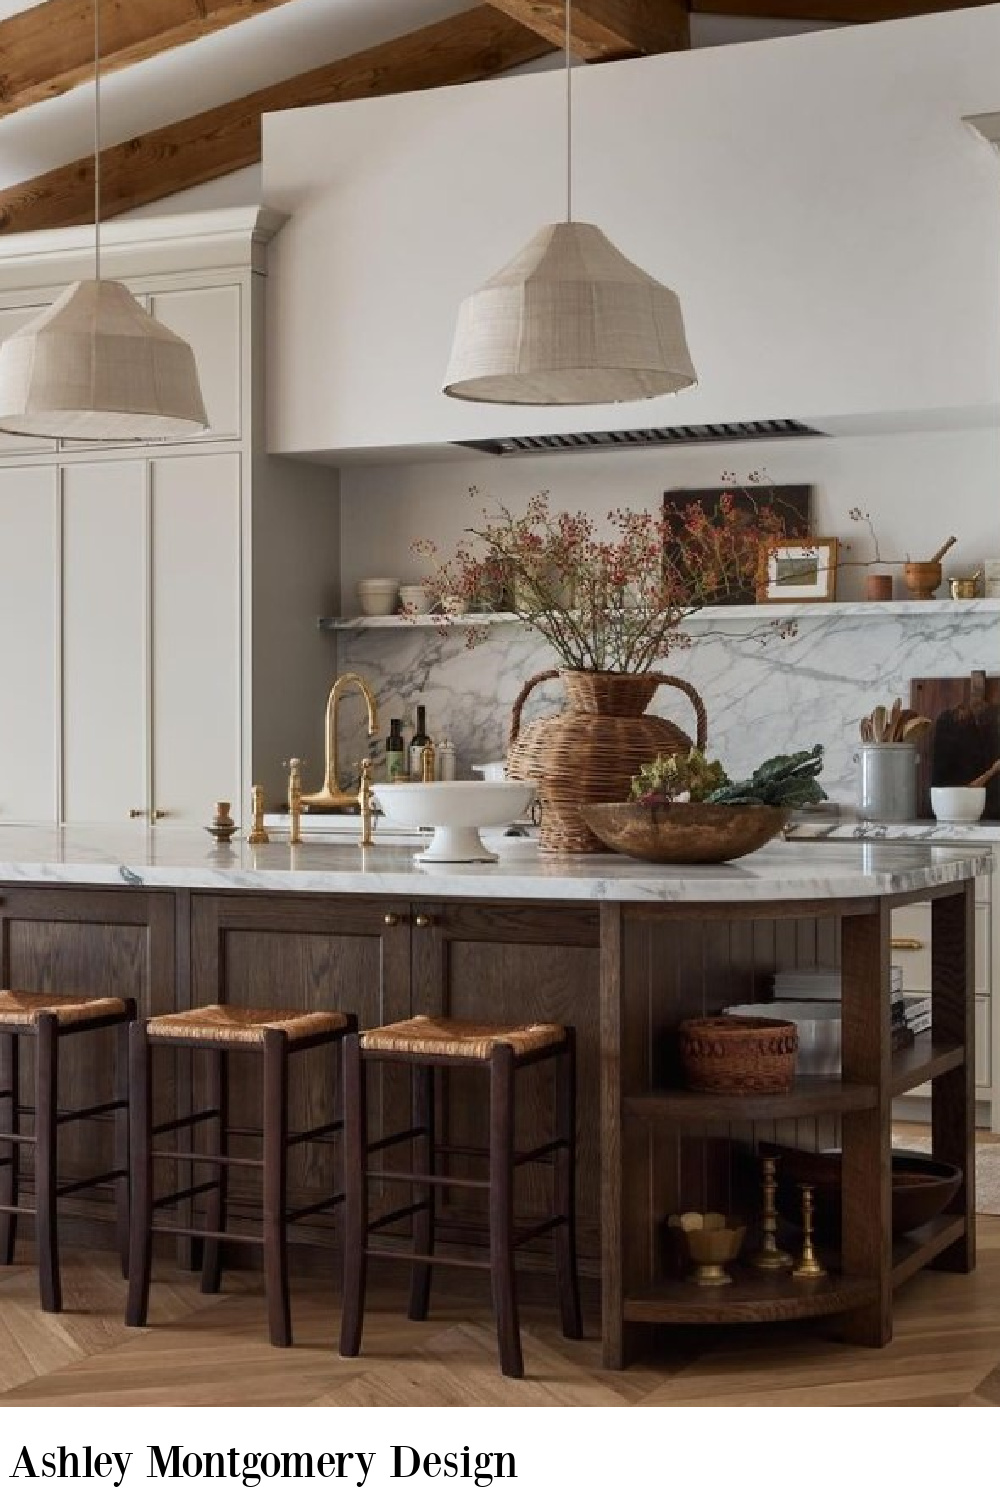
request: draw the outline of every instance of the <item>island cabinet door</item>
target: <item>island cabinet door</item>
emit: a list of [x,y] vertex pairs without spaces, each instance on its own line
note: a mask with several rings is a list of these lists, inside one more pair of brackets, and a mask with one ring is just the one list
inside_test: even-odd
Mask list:
[[[338,1010],[355,1014],[361,1030],[410,1015],[410,912],[405,900],[237,893],[222,896],[194,895],[191,906],[192,1006],[220,1003],[243,1006]],[[290,1130],[309,1130],[340,1116],[342,1095],[339,1050],[323,1047],[291,1058]],[[293,1149],[289,1164],[289,1197],[297,1206],[329,1196],[334,1168],[339,1182],[340,1147],[307,1143]],[[260,1058],[234,1055],[230,1064],[230,1118],[235,1127],[260,1125]],[[370,1132],[381,1134],[403,1126],[407,1098],[398,1081],[376,1070],[370,1089]],[[259,1204],[260,1176],[248,1169],[232,1174],[234,1212],[241,1200]],[[307,1242],[328,1238],[330,1229],[305,1220],[296,1237]],[[197,1069],[191,1086],[201,1087]]]
[[[578,1064],[577,1130],[578,1162],[577,1178],[579,1242],[582,1270],[596,1265],[599,1254],[599,934],[596,908],[504,902],[491,905],[458,902],[439,905],[417,904],[413,916],[413,1011],[501,1024],[549,1021],[576,1027]],[[441,1080],[441,1127],[460,1144],[486,1144],[489,1084],[483,1071],[450,1069]],[[553,1064],[545,1063],[521,1073],[516,1084],[515,1112],[518,1149],[526,1149],[553,1135]],[[552,1170],[539,1163],[518,1169],[516,1211],[519,1220],[548,1217]],[[485,1194],[451,1193],[446,1209],[458,1226],[471,1220],[485,1228]],[[525,1259],[548,1254],[544,1238],[525,1252]],[[462,1238],[465,1229],[456,1226],[454,1234]]]
[[[0,983],[4,987],[49,994],[134,997],[141,1017],[175,1009],[175,904],[172,892],[17,886],[0,887]],[[66,1038],[59,1048],[58,1104],[61,1111],[86,1107],[115,1097],[115,1031],[109,1030]],[[106,1122],[80,1121],[59,1131],[59,1179],[87,1178],[110,1168],[114,1127]],[[102,1187],[62,1199],[59,1219],[89,1237],[97,1235],[111,1244],[114,1211],[110,1188]],[[33,1043],[19,1042],[21,1103],[33,1103]],[[171,1075],[161,1072],[155,1107],[166,1110],[174,1093]],[[6,1048],[0,1048],[0,1087],[5,1087],[10,1058]]]

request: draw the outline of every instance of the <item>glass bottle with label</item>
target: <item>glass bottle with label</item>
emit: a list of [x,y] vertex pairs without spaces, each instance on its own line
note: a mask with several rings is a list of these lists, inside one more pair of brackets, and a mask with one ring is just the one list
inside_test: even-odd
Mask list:
[[402,732],[402,720],[394,717],[390,722],[390,732],[386,740],[386,774],[389,782],[407,778],[407,755],[405,742]]
[[416,730],[410,742],[408,769],[410,778],[414,780],[420,780],[422,773],[422,758],[423,748],[431,741],[426,729],[426,713],[425,706],[421,704],[416,707]]

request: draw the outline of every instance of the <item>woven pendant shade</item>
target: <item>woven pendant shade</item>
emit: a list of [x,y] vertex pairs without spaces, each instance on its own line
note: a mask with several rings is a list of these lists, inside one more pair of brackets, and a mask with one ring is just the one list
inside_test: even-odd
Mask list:
[[121,282],[101,280],[75,282],[45,311],[0,344],[0,430],[35,436],[98,440],[156,440],[194,435],[208,425],[193,352],[187,343],[146,313]]
[[539,405],[600,404],[638,400],[678,391],[696,382],[677,296],[622,255],[595,224],[571,221],[545,225],[518,255],[461,304],[444,390],[447,395],[470,401]]

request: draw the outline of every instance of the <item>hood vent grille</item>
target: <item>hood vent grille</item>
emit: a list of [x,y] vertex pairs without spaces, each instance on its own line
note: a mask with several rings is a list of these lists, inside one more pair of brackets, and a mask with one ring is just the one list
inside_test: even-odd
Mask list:
[[826,434],[792,418],[752,421],[588,432],[461,441],[456,446],[498,456],[521,453],[587,451],[617,448],[623,449],[670,445],[713,444],[801,437],[820,437]]

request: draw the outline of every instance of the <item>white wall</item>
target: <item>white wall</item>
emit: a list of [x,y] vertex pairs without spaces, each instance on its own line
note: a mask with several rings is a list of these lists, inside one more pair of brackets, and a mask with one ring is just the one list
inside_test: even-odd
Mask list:
[[[497,458],[463,457],[449,462],[345,468],[342,472],[342,606],[346,614],[357,611],[355,587],[359,577],[390,575],[417,582],[422,564],[409,548],[414,537],[427,536],[445,546],[480,518],[484,499],[492,495],[517,512],[537,490],[548,489],[554,505],[603,517],[612,506],[657,507],[666,488],[721,486],[723,473],[732,472],[745,482],[750,472],[762,469],[773,483],[809,483],[815,487],[814,531],[852,542],[838,582],[839,598],[864,598],[865,567],[857,565],[873,555],[866,529],[848,516],[854,506],[870,513],[886,559],[927,558],[953,533],[959,537],[945,571],[970,571],[986,556],[1000,556],[1000,433],[993,427],[964,431],[642,450],[638,452]],[[470,499],[469,486],[480,486],[483,500]]]
[[547,74],[278,114],[264,121],[264,199],[293,216],[272,247],[273,364],[281,373],[268,439],[277,451],[312,452],[429,443],[482,434],[793,416],[814,420],[905,411],[923,413],[927,424],[998,404],[1000,365],[997,307],[1000,260],[1000,163],[961,119],[999,104],[1000,6],[576,70],[576,214],[599,221],[628,255],[679,291],[701,385],[693,391],[636,406],[561,410],[470,406],[439,395],[459,298],[502,264],[541,223],[560,216],[563,204],[563,86]]

